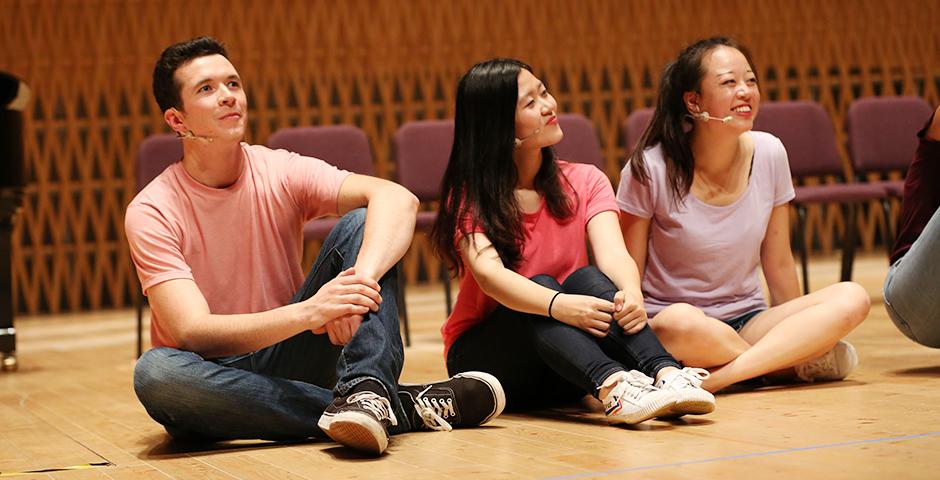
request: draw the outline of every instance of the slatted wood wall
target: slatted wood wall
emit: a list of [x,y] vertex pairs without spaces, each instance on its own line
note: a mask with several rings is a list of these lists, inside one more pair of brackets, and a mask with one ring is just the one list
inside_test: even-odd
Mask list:
[[[393,131],[406,120],[452,117],[455,81],[472,63],[493,56],[515,56],[531,63],[554,91],[563,111],[584,113],[592,119],[600,135],[610,176],[615,180],[624,156],[618,128],[631,110],[651,105],[661,67],[687,42],[719,33],[734,36],[751,48],[766,99],[813,99],[825,105],[844,143],[843,117],[850,101],[860,96],[914,94],[936,105],[940,78],[940,3],[933,0],[689,0],[553,0],[191,1],[0,0],[0,68],[27,80],[36,99],[27,114],[25,138],[29,184],[14,243],[14,279],[18,311],[32,314],[127,306],[137,288],[122,230],[123,208],[134,197],[134,151],[144,137],[166,130],[150,92],[150,71],[162,48],[174,42],[207,33],[223,40],[246,82],[251,108],[249,141],[264,142],[272,131],[285,126],[350,123],[363,127],[371,139],[380,175],[391,177],[390,149]],[[810,231],[823,251],[830,250],[843,221],[833,209],[818,209],[810,213]],[[406,274],[412,282],[437,268],[424,238],[418,238],[407,259]],[[862,214],[862,246],[872,250],[885,220],[874,207]]]

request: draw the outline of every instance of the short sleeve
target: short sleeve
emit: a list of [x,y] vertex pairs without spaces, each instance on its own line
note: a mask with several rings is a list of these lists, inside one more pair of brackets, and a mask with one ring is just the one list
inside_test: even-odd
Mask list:
[[621,172],[621,177],[617,192],[616,199],[618,205],[620,209],[632,215],[647,219],[652,218],[654,213],[653,188],[657,184],[657,180],[654,176],[653,167],[648,156],[645,162],[648,174],[648,179],[647,184],[643,184],[640,180],[635,177],[631,169],[631,162],[627,162]]
[[598,214],[605,211],[612,211],[617,212],[618,209],[610,180],[596,166],[590,165],[584,165],[587,174],[585,179],[584,198],[585,206],[585,219],[588,221]]
[[338,196],[343,182],[351,173],[338,168],[320,159],[304,156],[283,150],[278,150],[273,153],[287,155],[285,162],[286,173],[284,181],[288,191],[303,211],[304,219],[308,220],[327,215],[338,215]]
[[125,233],[128,240],[131,255],[144,293],[151,287],[169,280],[178,279],[194,279],[191,268],[184,259],[181,247],[181,240],[178,235],[157,209],[146,204],[133,204],[128,207],[125,217]]

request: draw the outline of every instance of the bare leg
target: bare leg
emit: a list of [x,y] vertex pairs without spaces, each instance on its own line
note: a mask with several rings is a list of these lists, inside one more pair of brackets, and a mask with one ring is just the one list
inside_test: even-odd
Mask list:
[[732,361],[751,347],[750,343],[743,338],[732,328],[724,322],[708,316],[700,309],[688,304],[681,303],[671,305],[657,314],[649,323],[665,348],[678,360],[688,367],[710,368],[722,366]]
[[734,383],[784,369],[820,356],[832,348],[838,341],[861,323],[869,312],[870,300],[863,288],[853,282],[842,282],[776,306],[757,316],[740,331],[741,339],[754,345],[727,364],[714,370],[703,386],[708,390],[714,392]]

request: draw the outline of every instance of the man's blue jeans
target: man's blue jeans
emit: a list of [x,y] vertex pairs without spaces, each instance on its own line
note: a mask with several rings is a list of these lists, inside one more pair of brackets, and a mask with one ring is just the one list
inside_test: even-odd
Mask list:
[[912,340],[923,345],[940,349],[940,210],[937,210],[906,254],[892,265],[889,269],[884,286],[884,300],[886,309],[890,317],[902,333]]
[[[137,362],[134,377],[135,392],[148,413],[174,437],[196,440],[265,439],[295,439],[324,435],[315,425],[335,396],[346,395],[357,383],[369,379],[376,380],[386,387],[399,424],[390,433],[409,431],[410,427],[397,395],[397,381],[403,365],[403,349],[398,323],[396,270],[392,268],[380,281],[382,301],[378,311],[367,314],[350,342],[344,347],[332,346],[326,334],[316,335],[307,331],[276,344],[252,353],[208,360],[194,353],[171,348],[158,348],[148,351]],[[357,209],[345,215],[325,240],[318,257],[304,284],[292,301],[297,302],[309,298],[324,284],[343,270],[354,265],[361,245],[365,219],[365,209]]]

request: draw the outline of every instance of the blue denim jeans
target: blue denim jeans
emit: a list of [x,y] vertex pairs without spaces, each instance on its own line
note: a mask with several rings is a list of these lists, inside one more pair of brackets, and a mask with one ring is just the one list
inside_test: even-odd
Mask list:
[[[486,371],[500,380],[507,397],[507,408],[518,410],[556,405],[577,399],[587,394],[596,395],[597,390],[608,376],[620,370],[637,369],[652,377],[663,367],[680,365],[664,348],[648,325],[634,335],[626,335],[616,322],[612,321],[606,337],[598,338],[570,325],[538,315],[523,313],[499,306],[489,317],[460,336],[448,351],[447,368],[452,374],[468,370]],[[610,279],[594,266],[586,266],[571,274],[562,285],[549,275],[537,275],[531,280],[545,287],[566,293],[588,295],[612,301],[617,289]]]
[[905,255],[893,264],[889,269],[884,286],[884,301],[887,312],[901,332],[913,341],[929,347],[940,348],[940,210],[936,210],[921,234]]
[[[376,380],[386,387],[399,423],[390,434],[411,430],[397,395],[397,381],[403,365],[403,349],[398,323],[396,269],[391,269],[380,281],[382,301],[378,311],[367,314],[350,342],[343,347],[332,346],[326,334],[316,335],[307,331],[255,352],[217,359],[206,359],[194,353],[171,348],[158,348],[148,351],[138,360],[134,375],[135,392],[148,413],[174,437],[195,440],[261,439],[280,440],[324,436],[317,426],[319,418],[335,396],[345,395],[359,382],[369,379]],[[354,265],[361,244],[365,220],[365,209],[357,209],[344,216],[325,240],[318,257],[304,284],[291,302],[297,302],[309,298],[324,284],[343,270]]]

